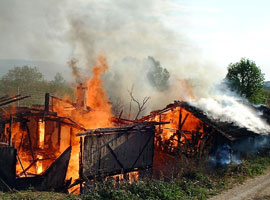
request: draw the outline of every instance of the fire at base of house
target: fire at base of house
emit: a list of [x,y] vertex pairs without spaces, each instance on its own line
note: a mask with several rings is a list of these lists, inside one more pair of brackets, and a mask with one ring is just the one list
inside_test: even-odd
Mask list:
[[[263,136],[231,123],[214,120],[206,115],[203,111],[183,101],[176,101],[162,110],[154,111],[149,115],[135,121],[118,118],[111,118],[109,124],[113,127],[87,129],[80,123],[75,121],[72,117],[76,116],[85,117],[90,112],[94,112],[92,108],[85,106],[84,101],[79,101],[75,103],[45,94],[45,106],[21,107],[6,107],[1,114],[0,127],[0,164],[0,189],[5,191],[13,189],[25,189],[31,185],[40,190],[53,190],[65,192],[83,191],[91,181],[112,177],[116,179],[123,178],[134,181],[144,169],[158,175],[159,168],[164,160],[160,159],[160,155],[178,156],[180,153],[188,158],[197,157],[209,157],[210,163],[216,166],[223,166],[233,162],[240,162],[241,156],[248,152],[245,145],[249,145],[249,151],[253,152],[269,144],[269,136]],[[2,97],[0,100],[4,106],[21,98],[15,97]],[[63,109],[59,109],[61,105]]]

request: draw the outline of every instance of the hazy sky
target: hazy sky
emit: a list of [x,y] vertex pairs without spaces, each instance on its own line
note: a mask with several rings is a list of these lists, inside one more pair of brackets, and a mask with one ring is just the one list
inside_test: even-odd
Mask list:
[[270,23],[270,14],[269,10],[270,6],[270,1],[266,0],[260,0],[256,1],[252,0],[222,0],[174,0],[178,4],[187,6],[185,15],[188,25],[185,32],[191,41],[195,42],[198,47],[202,52],[204,57],[213,61],[221,68],[226,67],[231,62],[239,61],[241,57],[249,58],[255,61],[265,75],[266,80],[270,80]]
[[[150,34],[143,36],[135,32],[137,27],[139,31],[147,31],[147,23],[155,28],[164,31],[156,36],[159,40],[162,34],[166,38],[167,32],[158,27],[157,19],[167,27],[181,34],[181,40],[185,40],[190,44],[197,49],[195,59],[200,59],[205,60],[215,66],[222,74],[226,74],[226,69],[229,63],[239,61],[241,57],[249,58],[255,61],[265,74],[266,80],[270,80],[270,63],[269,59],[270,45],[270,29],[269,25],[270,17],[270,1],[264,0],[240,0],[236,1],[230,0],[163,0],[165,1],[158,0],[130,1],[135,3],[125,3],[129,1],[88,0],[73,1],[67,0],[52,1],[32,0],[0,0],[0,28],[1,32],[0,45],[0,59],[17,59],[40,60],[60,63],[64,64],[74,56],[73,44],[70,43],[70,35],[66,34],[69,28],[66,17],[81,15],[81,19],[89,20],[89,30],[92,23],[99,31],[105,30],[101,23],[106,25],[106,31],[117,29],[122,30],[121,25],[133,27],[133,39],[143,40],[152,35]],[[159,46],[161,51],[150,55],[154,55],[160,61],[158,55],[162,55],[167,53],[166,48],[162,53],[163,45],[154,44],[153,41],[146,43],[141,42],[137,45],[135,41],[129,48],[126,37],[121,42],[121,35],[118,39],[114,34],[113,40],[119,45],[123,45],[128,52],[136,46],[136,52],[141,51],[141,56],[145,51],[145,57],[149,56],[150,51],[140,50],[139,47],[154,49]],[[177,38],[177,34],[167,38],[170,44]],[[99,24],[94,22],[98,21],[98,17],[106,15],[106,19],[102,19]],[[100,48],[105,47],[106,40],[103,39],[103,43],[96,45]],[[116,26],[108,27],[110,20],[112,24],[120,23]],[[185,51],[185,55],[189,55],[188,48],[180,50]],[[116,48],[110,48],[111,52],[115,54]],[[119,14],[127,8],[126,12],[121,15]],[[185,59],[194,59],[191,53],[190,57]],[[142,12],[142,19],[139,18],[140,12]],[[179,46],[183,41],[177,41]],[[108,42],[111,38],[107,34]],[[133,17],[128,16],[132,12]],[[119,54],[125,52],[120,50]],[[66,14],[71,11],[72,14]],[[198,52],[201,56],[197,56]]]

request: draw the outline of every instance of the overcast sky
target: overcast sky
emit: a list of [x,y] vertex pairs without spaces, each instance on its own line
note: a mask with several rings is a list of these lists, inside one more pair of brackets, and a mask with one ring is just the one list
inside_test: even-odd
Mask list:
[[[57,1],[27,0],[0,0],[0,28],[1,32],[0,43],[0,59],[15,59],[40,60],[59,63],[65,65],[67,61],[81,52],[76,52],[75,43],[70,41],[71,37],[67,17],[81,15],[80,22],[84,24],[84,20],[89,20],[88,28],[93,24],[92,28],[96,28],[99,34],[99,38],[95,38],[89,42],[99,39],[103,41],[93,45],[101,52],[105,52],[109,58],[109,51],[115,56],[123,55],[123,57],[132,55],[144,57],[153,56],[157,59],[165,62],[178,54],[171,54],[165,57],[174,42],[179,46],[185,46],[189,44],[193,48],[182,48],[180,59],[200,59],[210,63],[222,74],[226,74],[226,69],[229,63],[239,61],[242,56],[254,60],[265,74],[266,80],[270,80],[270,63],[269,59],[270,45],[270,29],[269,25],[270,17],[270,1],[264,0],[240,0],[236,1],[230,0],[168,0],[162,1],[158,0],[130,1],[135,3],[125,3],[129,1],[90,0],[79,1],[61,0]],[[134,32],[127,32],[118,38],[115,29],[123,32],[122,25]],[[149,32],[153,28],[153,40],[149,39],[152,34],[140,35],[140,31]],[[157,21],[175,33],[166,32]],[[160,42],[162,35],[167,41],[168,46],[164,47],[165,42]],[[102,31],[106,31],[104,39],[101,35]],[[128,33],[133,39],[125,37]],[[117,26],[108,26],[108,25],[118,23]],[[153,52],[158,47],[159,51]],[[102,25],[106,24],[106,30]],[[111,46],[106,45],[107,41]],[[148,39],[148,43],[143,41]],[[195,51],[197,56],[193,56]]]

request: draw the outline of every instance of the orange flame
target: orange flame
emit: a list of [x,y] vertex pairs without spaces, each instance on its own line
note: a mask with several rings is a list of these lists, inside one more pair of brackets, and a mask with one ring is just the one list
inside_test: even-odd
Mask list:
[[[65,106],[58,102],[54,106],[54,110],[61,116],[69,117],[70,118],[81,125],[87,129],[90,129],[104,127],[113,126],[113,124],[110,120],[112,117],[111,105],[105,90],[103,89],[102,82],[100,76],[105,73],[108,67],[104,58],[100,56],[98,59],[99,64],[93,67],[92,73],[93,77],[85,83],[81,85],[81,89],[85,88],[85,92],[88,92],[85,95],[87,98],[86,102],[86,106],[80,105],[85,101],[81,99],[77,100],[77,104],[79,104],[76,109],[65,109]],[[74,133],[71,137],[72,145],[72,152],[69,166],[67,174],[67,179],[72,177],[75,181],[79,176],[79,156],[80,148],[79,139]],[[83,98],[83,91],[76,91],[77,98]],[[90,110],[86,109],[90,108]]]
[[[173,107],[172,109],[160,115],[156,116],[152,119],[149,120],[159,121],[170,122],[169,124],[165,124],[160,126],[161,127],[157,127],[157,136],[162,141],[156,141],[157,145],[162,149],[160,150],[165,150],[165,148],[169,148],[170,151],[174,151],[177,147],[180,148],[184,143],[191,142],[192,138],[197,132],[201,132],[202,135],[202,133],[201,120],[197,118],[190,112],[180,107]],[[197,142],[200,143],[200,140]]]
[[[38,122],[39,134],[39,148],[42,150],[44,147],[45,131],[45,129],[44,122],[40,122],[42,121]],[[37,159],[39,159],[39,162],[38,160],[36,166],[37,168],[37,174],[41,174],[43,171],[43,162],[42,164],[43,155],[37,155]]]
[[[79,176],[79,156],[80,148],[79,137],[75,137],[76,133],[81,131],[83,131],[74,127],[72,129],[65,125],[61,125],[61,128],[57,127],[56,122],[40,121],[34,125],[34,120],[28,123],[32,132],[27,134],[27,130],[21,128],[18,123],[13,123],[13,143],[15,147],[19,149],[18,154],[21,162],[18,162],[16,168],[18,176],[22,176],[23,169],[30,167],[27,171],[26,175],[35,174],[40,174],[53,162],[53,158],[55,158],[70,145],[72,146],[72,150],[70,162],[67,173],[67,179],[72,177],[75,181]],[[79,105],[79,102],[83,104],[83,101],[77,101],[77,106],[72,107],[71,104],[67,104],[63,102],[57,101],[53,101],[53,111],[57,113],[58,116],[70,118],[77,123],[87,129],[89,129],[112,126],[111,118],[113,117],[112,112],[112,108],[105,90],[103,88],[101,77],[108,69],[108,65],[103,57],[98,57],[98,65],[94,66],[92,72],[92,77],[81,86],[87,88],[85,96],[87,98],[85,106]],[[53,152],[53,156],[47,156],[47,149],[54,150],[50,145],[58,145],[58,148]],[[31,137],[34,150],[34,156],[31,153],[29,137]],[[80,93],[76,92],[76,95],[83,97],[83,89]],[[37,126],[37,129],[31,127],[33,124],[33,127]],[[54,136],[50,136],[50,134],[54,134]],[[50,142],[54,144],[47,144]],[[33,164],[36,159],[37,161]],[[57,133],[55,134],[55,129]]]

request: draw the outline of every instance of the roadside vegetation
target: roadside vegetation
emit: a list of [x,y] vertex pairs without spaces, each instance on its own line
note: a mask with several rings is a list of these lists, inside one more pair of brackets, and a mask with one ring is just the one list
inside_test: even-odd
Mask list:
[[203,200],[208,198],[234,186],[236,184],[241,183],[247,179],[263,174],[266,170],[270,168],[270,152],[261,152],[255,155],[250,155],[238,165],[231,165],[225,168],[209,168],[208,163],[201,160],[193,160],[190,162],[180,166],[176,166],[178,173],[173,177],[169,178],[165,176],[158,179],[146,178],[139,180],[131,184],[127,182],[119,183],[112,182],[100,183],[96,183],[92,185],[87,193],[82,195],[68,194],[64,194],[52,192],[38,192],[30,188],[26,191],[15,191],[7,193],[0,193],[0,199],[8,200],[19,199],[35,200],[40,199],[44,200],[51,199],[90,200],[102,199],[119,200],[135,200],[145,199],[152,200],[157,199],[175,200],[173,199],[190,200]]

